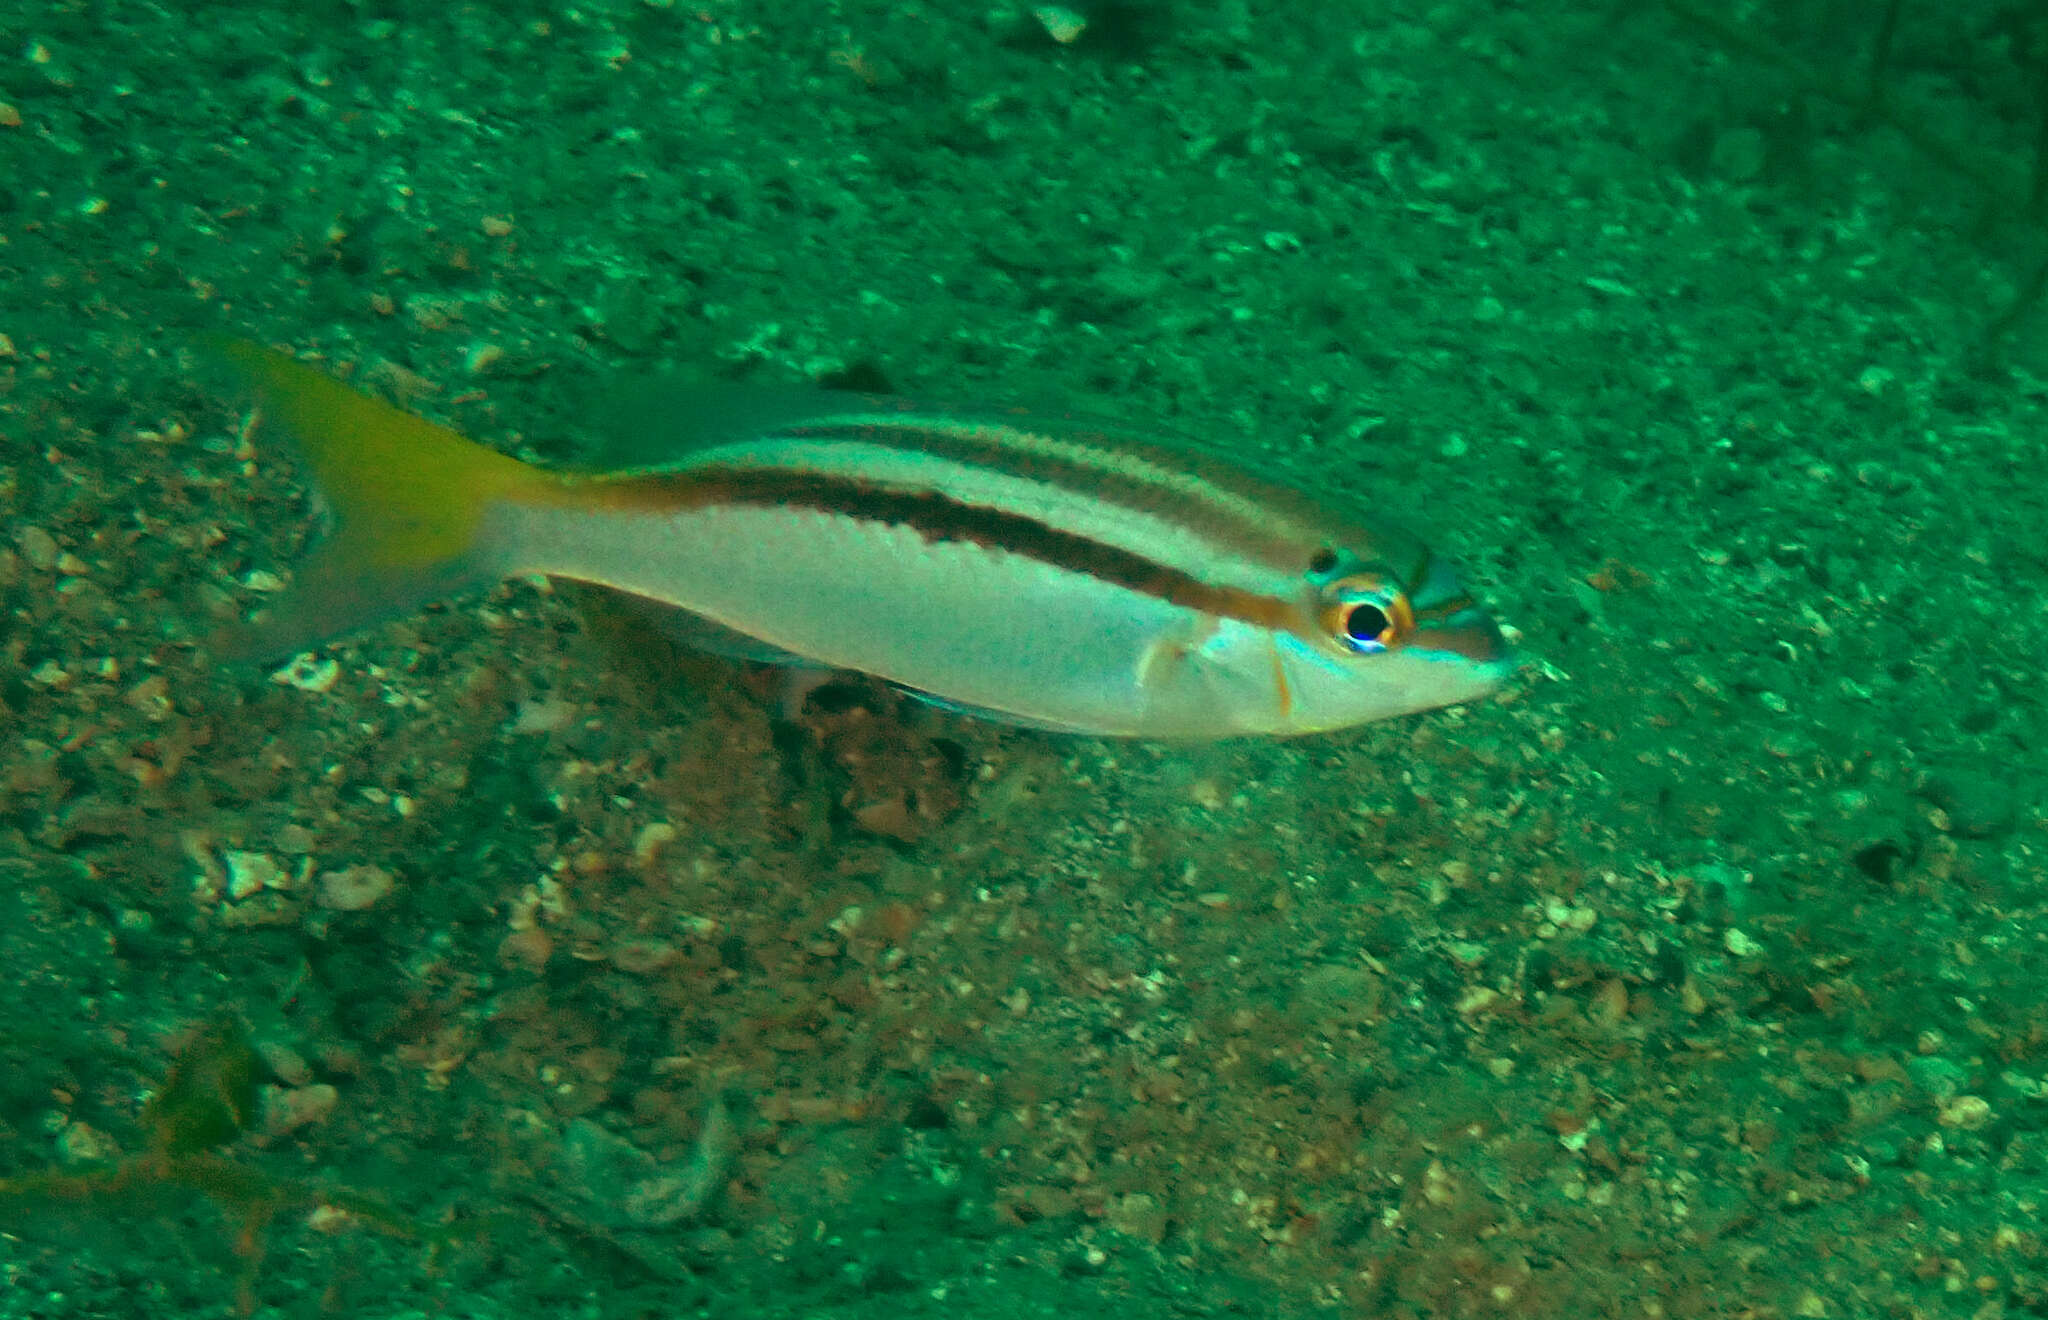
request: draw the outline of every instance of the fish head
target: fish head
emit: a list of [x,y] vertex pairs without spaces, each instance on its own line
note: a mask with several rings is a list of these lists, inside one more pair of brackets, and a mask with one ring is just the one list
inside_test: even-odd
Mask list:
[[1425,550],[1417,566],[1407,571],[1333,552],[1322,556],[1311,570],[1293,626],[1271,633],[1273,712],[1280,726],[1274,732],[1305,733],[1341,728],[1477,699],[1497,689],[1520,663],[1498,627],[1461,584],[1453,567]]

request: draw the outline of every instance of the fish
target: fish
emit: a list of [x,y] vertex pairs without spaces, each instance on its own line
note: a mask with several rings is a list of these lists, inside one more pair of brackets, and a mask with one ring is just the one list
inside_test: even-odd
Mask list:
[[538,574],[602,586],[680,613],[731,652],[872,675],[944,707],[1016,725],[1072,734],[1178,740],[1319,733],[1475,700],[1497,690],[1519,664],[1513,648],[1451,567],[1412,535],[1334,495],[1271,479],[1201,443],[1113,422],[827,391],[664,387],[588,464],[560,468],[524,462],[359,391],[281,351],[223,336],[205,348],[254,402],[261,432],[285,438],[332,524],[266,614],[246,624],[236,648],[253,659],[279,660],[514,576]]

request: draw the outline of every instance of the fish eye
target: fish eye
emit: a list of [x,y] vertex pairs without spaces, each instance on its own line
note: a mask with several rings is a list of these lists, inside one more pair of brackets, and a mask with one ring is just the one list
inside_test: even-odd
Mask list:
[[1342,633],[1344,640],[1354,648],[1361,650],[1384,650],[1387,635],[1392,625],[1386,614],[1376,605],[1369,602],[1361,602],[1347,608],[1342,617]]
[[1330,585],[1325,591],[1320,620],[1330,636],[1346,649],[1363,654],[1381,653],[1404,639],[1415,630],[1414,610],[1405,593],[1372,574],[1353,574]]

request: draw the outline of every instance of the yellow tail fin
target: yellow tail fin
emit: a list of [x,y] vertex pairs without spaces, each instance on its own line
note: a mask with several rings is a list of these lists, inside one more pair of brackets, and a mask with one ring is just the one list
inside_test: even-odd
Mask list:
[[558,481],[554,476],[354,390],[280,353],[239,338],[211,337],[205,346],[257,400],[263,429],[290,441],[333,519],[332,533],[301,565],[290,588],[247,635],[230,639],[227,648],[258,660],[273,660],[403,613],[431,600],[495,581],[514,568],[479,540],[488,506],[500,500],[540,497]]

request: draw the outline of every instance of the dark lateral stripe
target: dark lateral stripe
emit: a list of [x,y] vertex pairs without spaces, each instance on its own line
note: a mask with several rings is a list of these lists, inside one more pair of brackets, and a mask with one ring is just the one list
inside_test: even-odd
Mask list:
[[[1245,475],[1199,453],[1147,445],[1086,428],[1056,429],[1041,420],[962,416],[937,423],[883,416],[811,422],[777,429],[772,435],[796,439],[865,443],[972,466],[991,468],[1009,476],[1048,485],[1128,509],[1177,521],[1214,538],[1228,540],[1241,551],[1288,567],[1302,553],[1300,532],[1287,526],[1287,515],[1302,516],[1302,510],[1283,507],[1304,501],[1291,489],[1248,482]],[[1084,451],[1086,460],[1056,451],[1068,448]],[[1128,454],[1140,468],[1117,461]],[[1031,440],[1042,440],[1048,448],[1032,447]]]
[[934,492],[893,489],[838,474],[709,465],[675,476],[641,476],[591,486],[606,507],[677,511],[728,505],[803,509],[909,529],[929,543],[958,542],[1011,553],[1185,607],[1281,631],[1292,628],[1296,614],[1291,602],[1238,588],[1210,583],[1126,549],[1053,527],[1031,517],[965,502]]

